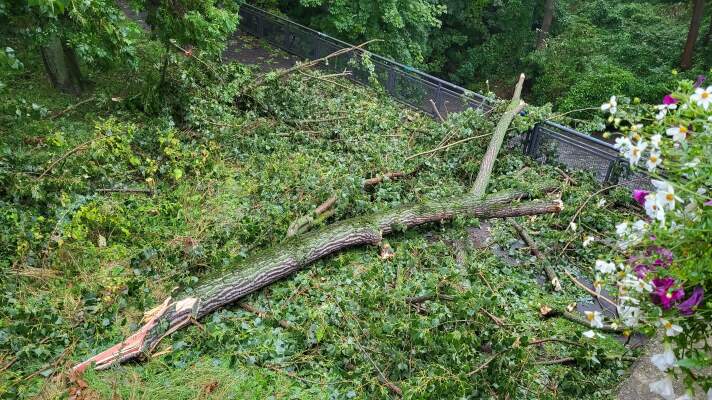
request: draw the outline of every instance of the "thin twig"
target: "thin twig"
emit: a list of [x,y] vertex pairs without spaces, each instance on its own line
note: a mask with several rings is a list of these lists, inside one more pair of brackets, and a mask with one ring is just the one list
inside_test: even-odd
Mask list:
[[[599,194],[616,187],[620,186],[620,184],[615,184],[603,188],[592,194],[583,202],[576,212],[567,226],[567,230],[571,225],[575,221],[578,217],[590,200]],[[572,237],[565,245],[559,253],[558,257],[561,257],[571,243],[576,239],[576,235],[572,235]]]
[[[269,319],[273,318],[271,314],[266,311],[257,308],[248,303],[242,302],[239,303],[239,307],[245,310],[254,314],[263,319]],[[281,319],[277,320],[278,324],[284,328],[289,329],[293,328],[292,324],[285,320]]]
[[153,190],[149,189],[144,189],[124,188],[100,188],[95,190],[98,192],[103,193],[133,193],[154,194]]
[[544,360],[536,361],[535,364],[540,365],[545,365],[564,364],[573,363],[577,360],[576,359],[571,357],[566,357],[562,358],[549,360]]
[[89,102],[96,100],[96,96],[92,96],[90,97],[72,105],[71,105],[63,110],[54,114],[50,116],[50,119],[55,119],[68,112],[69,112],[78,107]]
[[490,133],[484,134],[475,136],[467,138],[445,145],[434,148],[434,149],[408,156],[404,161],[407,161],[416,157],[429,154],[446,149],[453,146],[469,141],[493,135]]
[[560,281],[553,269],[552,269],[534,241],[522,226],[513,219],[510,221],[517,232],[527,245],[534,256],[541,261],[542,264],[548,279],[555,291],[561,291],[562,289]]
[[594,298],[599,299],[603,299],[603,300],[617,308],[617,304],[612,300],[605,296],[601,294],[596,292],[585,285],[575,278],[571,273],[566,270],[564,270],[565,275],[571,279],[575,284],[583,289],[593,296]]
[[312,75],[300,70],[299,73],[309,78],[319,80],[331,84],[335,85],[349,91],[354,89],[341,83],[327,78],[327,77],[332,76],[346,76],[350,75],[350,72],[347,72],[336,74],[321,76],[316,75]]
[[436,299],[436,298],[441,300],[450,301],[454,300],[453,296],[442,294],[426,294],[420,296],[406,297],[405,302],[411,304],[419,304],[429,300]]
[[110,136],[105,136],[101,135],[103,136],[96,137],[90,140],[80,144],[64,154],[51,163],[49,167],[42,172],[35,180],[40,180],[51,171],[58,164],[73,154],[80,151],[85,149],[89,145],[98,140],[106,138]]
[[267,74],[261,76],[248,86],[245,89],[241,94],[249,93],[257,87],[261,86],[267,79],[274,80],[278,80],[293,72],[310,68],[330,59],[346,53],[358,50],[362,50],[363,47],[369,44],[381,40],[377,39],[373,39],[358,45],[338,50],[322,58],[296,65],[288,69],[279,71],[275,75]]

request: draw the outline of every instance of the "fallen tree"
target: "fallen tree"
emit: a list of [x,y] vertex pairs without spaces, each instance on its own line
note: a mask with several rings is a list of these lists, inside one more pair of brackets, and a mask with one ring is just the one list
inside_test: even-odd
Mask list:
[[135,333],[120,343],[75,366],[74,371],[79,374],[88,366],[95,363],[95,369],[104,369],[116,363],[124,362],[150,353],[163,338],[214,311],[289,275],[327,256],[354,246],[379,244],[384,236],[428,223],[447,221],[457,216],[477,217],[482,219],[511,217],[559,212],[563,208],[559,199],[520,201],[531,197],[529,192],[521,191],[505,191],[487,196],[482,195],[485,191],[494,162],[508,125],[523,105],[518,98],[525,77],[521,76],[517,85],[514,98],[504,114],[493,137],[498,143],[491,143],[473,191],[460,196],[408,205],[373,215],[353,218],[332,224],[313,231],[291,237],[276,246],[248,259],[240,269],[204,283],[189,293],[174,299],[169,297],[161,305],[146,313],[146,323]]

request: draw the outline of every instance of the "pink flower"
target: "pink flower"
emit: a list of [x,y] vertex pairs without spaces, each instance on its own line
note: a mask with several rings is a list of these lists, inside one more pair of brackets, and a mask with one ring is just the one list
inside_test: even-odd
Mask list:
[[645,199],[649,192],[641,189],[634,189],[632,194],[632,198],[638,203],[642,206],[645,206]]
[[710,200],[709,200],[703,203],[704,206],[712,206],[712,199]]
[[672,288],[675,283],[675,279],[668,277],[663,278],[657,278],[652,281],[654,290],[651,294],[651,296],[653,303],[661,306],[665,310],[670,309],[674,303],[678,302],[684,295],[684,290],[681,288],[672,290]]
[[696,310],[698,305],[702,302],[704,293],[704,289],[700,286],[696,286],[693,291],[689,298],[684,301],[677,306],[681,314],[686,315],[692,315]]
[[679,101],[670,95],[665,95],[663,99],[663,104],[667,106],[674,104],[675,104]]

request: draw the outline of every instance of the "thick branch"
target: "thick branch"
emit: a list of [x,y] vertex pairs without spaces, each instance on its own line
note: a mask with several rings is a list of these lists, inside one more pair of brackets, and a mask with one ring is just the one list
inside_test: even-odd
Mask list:
[[559,212],[563,208],[560,200],[535,201],[520,203],[513,203],[518,199],[526,197],[526,193],[512,191],[498,193],[483,199],[475,199],[470,194],[437,201],[431,201],[405,206],[367,217],[352,218],[287,240],[281,244],[247,260],[241,268],[224,276],[208,281],[176,300],[169,298],[161,305],[150,312],[147,323],[137,332],[122,342],[76,366],[75,371],[80,372],[94,362],[97,369],[104,369],[116,363],[134,359],[153,350],[165,336],[218,309],[285,277],[322,258],[353,246],[379,243],[383,236],[427,223],[450,220],[456,216],[463,215],[480,218],[498,218]]
[[510,103],[497,125],[481,163],[471,194],[477,198],[482,198],[486,192],[487,188],[496,159],[505,137],[509,126],[514,118],[524,107],[525,103],[520,100],[523,83],[525,78],[524,74],[521,74]]

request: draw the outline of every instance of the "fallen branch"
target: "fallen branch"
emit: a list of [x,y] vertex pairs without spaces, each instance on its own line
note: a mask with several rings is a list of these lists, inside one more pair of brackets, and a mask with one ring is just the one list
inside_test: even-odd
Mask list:
[[60,157],[53,161],[35,180],[41,180],[42,178],[53,170],[55,166],[73,154],[85,149],[91,144],[96,141],[106,138],[110,136],[99,136],[78,145],[64,154]]
[[332,195],[331,197],[318,206],[312,213],[301,217],[294,221],[288,228],[286,237],[291,237],[305,232],[313,225],[317,219],[325,220],[324,215],[335,204],[337,197]]
[[95,192],[104,193],[133,193],[152,194],[155,192],[154,191],[150,189],[145,189],[123,188],[100,188],[95,190],[97,191]]
[[55,119],[71,111],[80,106],[93,101],[96,100],[96,96],[93,96],[88,98],[71,105],[63,110],[54,114],[50,116],[50,119]]
[[349,87],[348,86],[336,81],[329,79],[329,77],[340,76],[349,76],[352,74],[348,71],[337,74],[326,75],[320,76],[316,75],[312,75],[300,70],[299,73],[309,78],[319,80],[330,84],[335,85],[343,89],[350,91],[354,89]]
[[385,180],[394,180],[396,179],[410,176],[416,173],[418,171],[414,171],[409,173],[399,172],[390,172],[371,178],[363,180],[363,187],[366,188],[377,185],[381,183]]
[[373,39],[358,45],[338,50],[324,57],[299,64],[285,70],[281,70],[275,74],[269,74],[263,75],[257,79],[243,91],[240,95],[243,95],[250,92],[263,84],[267,80],[278,80],[294,72],[299,71],[313,67],[332,58],[339,56],[343,54],[362,49],[364,47],[369,44],[381,40],[377,39]]
[[555,213],[559,212],[563,206],[560,200],[550,200],[532,201],[513,204],[516,199],[527,197],[527,193],[519,191],[503,191],[481,199],[475,199],[468,194],[438,201],[430,201],[401,207],[367,217],[359,217],[342,221],[288,240],[277,246],[248,259],[241,268],[224,276],[208,281],[197,287],[191,292],[175,300],[169,297],[159,306],[150,312],[146,323],[135,333],[122,342],[74,367],[79,372],[95,362],[97,369],[105,369],[118,362],[125,362],[151,352],[163,338],[188,325],[192,319],[197,320],[219,308],[235,301],[291,274],[327,256],[353,246],[379,243],[383,236],[428,223],[446,221],[462,215],[484,219]]
[[490,133],[487,134],[477,135],[460,140],[446,145],[442,145],[430,150],[408,156],[404,161],[407,161],[414,158],[421,156],[426,155],[437,152],[462,143],[493,135]]
[[[580,206],[575,213],[567,226],[567,230],[570,225],[575,222],[578,217],[590,200],[599,194],[609,190],[616,187],[620,186],[620,184],[615,184],[603,188],[590,195]],[[558,256],[560,258],[566,250],[571,243],[578,237],[572,234],[572,237],[565,245],[560,252]]]
[[406,303],[413,304],[419,304],[429,300],[438,299],[449,301],[455,300],[453,296],[442,294],[425,294],[425,295],[409,297],[405,298]]
[[554,291],[561,291],[562,289],[561,284],[559,279],[540,251],[537,245],[523,227],[515,221],[511,220],[513,226],[519,235],[527,245],[529,247],[530,251],[536,258],[542,262],[546,275],[554,289]]
[[520,98],[525,76],[521,74],[515,88],[513,96],[505,112],[496,127],[495,131],[481,162],[477,177],[473,186],[471,193],[474,196],[480,198],[485,194],[497,156],[500,150],[510,124],[514,118],[526,105]]
[[577,279],[569,272],[565,270],[564,272],[566,276],[570,278],[572,282],[586,291],[591,295],[598,300],[603,300],[613,306],[616,311],[618,306],[614,301],[603,295],[592,290]]
[[604,325],[603,327],[599,328],[592,327],[589,322],[570,312],[564,310],[548,309],[542,310],[541,315],[545,319],[557,317],[563,318],[570,321],[589,328],[599,330],[610,333],[622,334],[624,330],[608,325]]
[[441,123],[444,123],[445,121],[445,120],[439,111],[437,107],[437,106],[433,100],[434,99],[430,99],[430,102],[433,108],[434,112],[438,118]]
[[[269,319],[273,318],[270,313],[253,306],[248,303],[242,302],[238,305],[242,309],[252,313],[263,319]],[[292,325],[288,321],[281,319],[276,322],[281,326],[286,329],[291,329]]]

